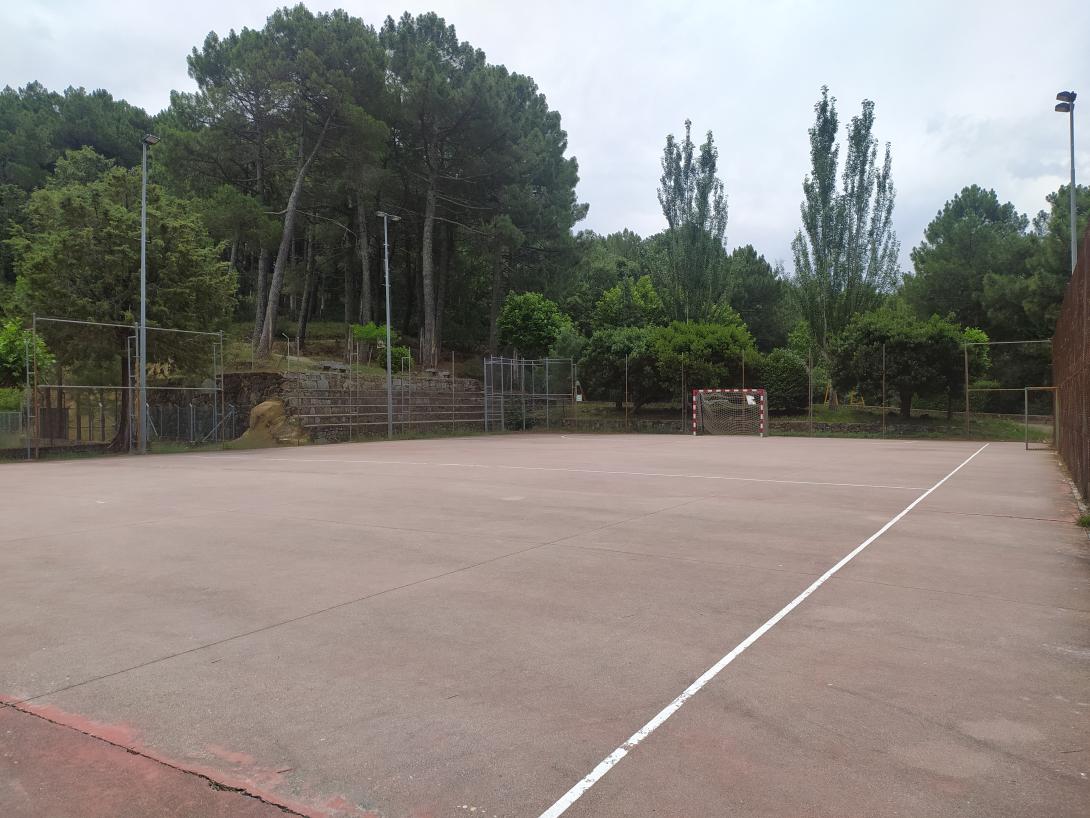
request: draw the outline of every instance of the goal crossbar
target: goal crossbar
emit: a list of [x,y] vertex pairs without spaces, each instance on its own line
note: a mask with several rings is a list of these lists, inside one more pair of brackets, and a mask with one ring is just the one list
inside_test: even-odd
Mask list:
[[702,432],[710,434],[755,434],[764,438],[767,431],[767,399],[766,390],[759,388],[712,388],[712,389],[692,389],[692,434],[696,435]]

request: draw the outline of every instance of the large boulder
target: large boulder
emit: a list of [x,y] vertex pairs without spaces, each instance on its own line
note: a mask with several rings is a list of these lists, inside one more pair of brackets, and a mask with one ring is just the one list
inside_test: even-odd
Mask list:
[[265,447],[281,445],[304,445],[311,442],[309,436],[298,420],[289,416],[283,401],[276,399],[270,399],[259,404],[250,411],[249,427],[236,442],[241,447],[248,448]]

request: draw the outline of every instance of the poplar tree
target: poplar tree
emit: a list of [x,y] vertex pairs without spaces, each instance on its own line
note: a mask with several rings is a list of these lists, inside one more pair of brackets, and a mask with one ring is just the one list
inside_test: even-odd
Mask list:
[[803,181],[802,228],[792,241],[797,304],[821,355],[828,360],[831,342],[856,314],[877,307],[899,282],[899,244],[892,225],[895,191],[891,175],[891,147],[886,142],[882,164],[877,163],[878,142],[873,134],[874,102],[864,99],[860,115],[853,117],[847,128],[847,153],[838,189],[839,153],[837,102],[823,85],[820,99],[815,106],[815,124],[809,129],[811,170]]
[[725,272],[725,234],[727,223],[727,200],[722,181],[717,176],[718,153],[712,132],[708,131],[705,142],[697,150],[691,138],[691,121],[686,119],[684,139],[679,143],[672,134],[668,135],[664,149],[658,199],[668,226],[664,234],[666,263],[659,285],[659,293],[670,317],[675,320],[707,321],[715,318],[724,305],[727,287]]

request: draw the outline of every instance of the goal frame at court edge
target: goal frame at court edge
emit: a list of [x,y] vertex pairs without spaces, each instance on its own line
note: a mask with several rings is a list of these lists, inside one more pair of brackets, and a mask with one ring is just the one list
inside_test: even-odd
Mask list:
[[705,389],[692,389],[692,432],[694,436],[700,434],[699,403],[702,395],[726,394],[743,395],[752,395],[756,397],[759,407],[758,436],[763,438],[767,435],[768,423],[768,407],[766,390],[762,388],[705,388]]

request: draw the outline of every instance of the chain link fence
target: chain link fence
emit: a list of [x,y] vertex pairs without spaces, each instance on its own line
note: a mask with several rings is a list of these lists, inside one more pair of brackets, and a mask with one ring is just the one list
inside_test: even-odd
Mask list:
[[1058,410],[1058,450],[1083,498],[1090,496],[1090,431],[1088,427],[1088,404],[1090,400],[1090,342],[1088,338],[1088,313],[1090,306],[1090,229],[1084,234],[1078,254],[1078,263],[1068,284],[1053,339],[1053,362]]
[[136,325],[35,316],[31,326],[31,340],[27,347],[27,377],[20,411],[0,414],[0,450],[6,458],[85,452],[127,452],[135,449],[142,433],[151,444],[195,444],[221,442],[233,436],[236,411],[223,400],[223,339],[221,334],[152,327],[147,328],[146,412],[139,412],[139,362]]
[[582,393],[578,381],[577,368],[572,358],[547,358],[535,359],[499,357],[492,356],[484,360],[482,373],[484,394],[483,423],[484,431],[503,431],[561,427],[576,415],[576,404],[582,401]]

